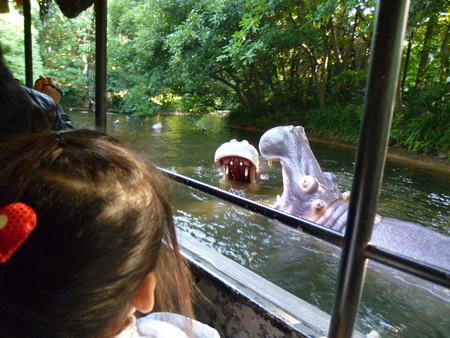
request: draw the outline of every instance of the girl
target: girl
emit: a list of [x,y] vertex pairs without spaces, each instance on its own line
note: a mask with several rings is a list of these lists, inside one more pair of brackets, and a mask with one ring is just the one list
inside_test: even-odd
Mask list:
[[[191,335],[198,337],[220,337],[216,331],[205,325],[186,318],[193,317],[191,301],[191,286],[187,266],[179,252],[165,178],[155,167],[147,164],[121,142],[100,132],[85,130],[78,130],[62,133],[29,135],[0,145],[0,251],[0,337],[173,337]],[[153,309],[158,311],[177,312],[187,317],[170,314],[154,314],[136,321],[132,314],[137,310],[146,314]]]

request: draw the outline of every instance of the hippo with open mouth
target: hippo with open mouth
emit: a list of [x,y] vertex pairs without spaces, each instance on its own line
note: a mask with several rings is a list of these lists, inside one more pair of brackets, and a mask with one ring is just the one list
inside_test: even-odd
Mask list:
[[[269,130],[260,138],[259,147],[261,155],[269,161],[280,161],[282,166],[283,184],[283,193],[273,206],[278,209],[292,214],[340,232],[344,232],[347,218],[349,192],[341,193],[338,187],[336,176],[329,172],[323,172],[310,147],[302,126],[281,126]],[[371,242],[376,245],[424,262],[450,270],[450,238],[431,230],[409,222],[377,215],[375,219]]]
[[259,155],[257,149],[246,140],[238,141],[235,139],[232,140],[223,144],[216,150],[214,160],[217,166],[221,167],[223,170],[223,178],[229,180],[234,180],[245,181],[251,183],[255,183],[259,177]]

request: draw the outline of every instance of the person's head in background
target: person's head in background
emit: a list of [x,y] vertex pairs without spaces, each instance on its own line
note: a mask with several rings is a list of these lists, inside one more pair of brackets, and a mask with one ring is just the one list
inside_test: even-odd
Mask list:
[[0,143],[7,141],[18,136],[35,132],[46,130],[50,128],[50,123],[44,111],[33,101],[25,90],[14,77],[8,67],[4,64],[2,51],[0,46]]
[[37,218],[36,227],[7,261],[0,265],[0,337],[113,337],[124,328],[135,309],[145,313],[154,310],[180,313],[192,318],[191,285],[187,266],[179,252],[166,181],[162,174],[153,166],[148,164],[118,140],[96,131],[79,130],[56,134],[37,134],[24,137],[0,145],[0,208],[19,202],[25,203],[35,211]]

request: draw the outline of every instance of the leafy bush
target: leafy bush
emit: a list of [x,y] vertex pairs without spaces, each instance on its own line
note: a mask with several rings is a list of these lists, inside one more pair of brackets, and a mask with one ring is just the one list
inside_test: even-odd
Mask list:
[[394,122],[398,125],[403,125],[402,129],[398,128],[396,136],[398,142],[411,150],[427,154],[441,156],[449,156],[450,148],[450,106],[445,87],[433,87],[429,86],[421,90],[410,90],[405,96],[405,112]]
[[358,138],[362,115],[362,104],[349,104],[342,107],[334,107],[324,111],[317,110],[304,113],[304,126],[312,132],[343,140],[343,141],[352,143],[356,142]]
[[366,80],[366,70],[346,70],[341,73],[332,79],[331,84],[331,94],[329,98],[333,104],[344,105],[354,101],[359,100],[363,97]]
[[203,114],[207,114],[215,110],[216,110],[215,100],[214,96],[210,95],[203,95],[189,94],[184,96],[183,96],[180,102],[182,111],[190,113]]
[[408,149],[419,152],[433,155],[446,156],[448,157],[450,152],[450,106],[448,105],[440,111],[426,112],[414,118],[406,125],[404,133],[405,138],[402,142]]
[[123,96],[123,100],[115,102],[119,103],[118,110],[122,112],[131,112],[135,115],[139,116],[150,115],[154,115],[160,110],[160,106],[151,101],[152,93],[150,89],[146,85],[136,86],[132,88]]

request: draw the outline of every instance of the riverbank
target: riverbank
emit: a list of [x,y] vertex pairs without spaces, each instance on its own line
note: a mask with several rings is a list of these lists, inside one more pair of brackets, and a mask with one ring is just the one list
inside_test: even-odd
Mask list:
[[[444,158],[440,158],[428,155],[420,154],[402,148],[392,147],[388,147],[387,161],[406,164],[414,167],[450,175],[450,160]],[[315,142],[321,142],[333,144],[340,147],[344,147],[356,149],[356,145],[347,143],[321,135],[317,135],[307,132],[306,132],[308,139]],[[231,128],[263,132],[269,129],[251,128],[226,123],[226,126]],[[227,117],[230,111],[218,111],[208,114],[210,115],[220,117]],[[83,107],[66,107],[68,111],[92,111],[91,109]],[[160,115],[192,115],[187,113],[171,112],[161,112]]]
[[[444,158],[440,158],[428,155],[421,154],[410,151],[406,149],[394,147],[389,147],[386,160],[389,162],[400,163],[404,164],[425,170],[437,172],[441,174],[446,174],[450,175],[450,160]],[[356,145],[347,143],[334,139],[328,138],[322,135],[317,135],[307,132],[306,132],[308,139],[313,142],[320,142],[332,144],[341,147],[351,148],[356,150]],[[252,130],[255,131],[264,132],[264,130],[227,124],[226,125],[231,128]]]
[[[406,149],[393,147],[389,147],[386,160],[389,162],[401,163],[426,170],[430,170],[444,174],[450,174],[450,161],[443,158],[438,158],[433,156],[415,153]],[[356,149],[356,145],[353,145],[326,138],[325,137],[307,133],[308,139],[315,142],[331,143],[341,147],[346,147]]]

